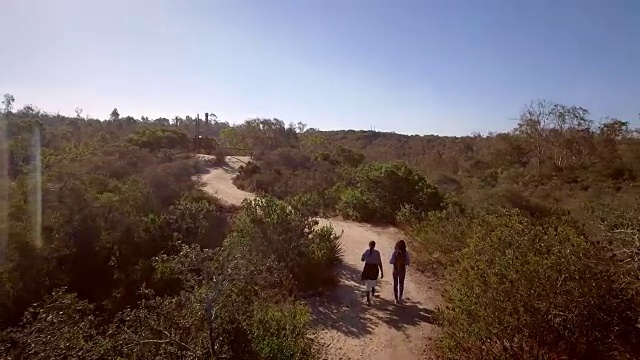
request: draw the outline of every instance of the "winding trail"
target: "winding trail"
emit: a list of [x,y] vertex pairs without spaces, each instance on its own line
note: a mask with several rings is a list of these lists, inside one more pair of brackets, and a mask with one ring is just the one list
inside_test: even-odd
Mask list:
[[[440,300],[440,288],[421,274],[410,268],[405,281],[405,302],[402,306],[394,305],[393,300],[391,269],[387,263],[396,241],[404,236],[400,231],[391,227],[385,228],[331,218],[333,219],[318,219],[322,225],[331,224],[339,235],[342,231],[341,243],[344,249],[344,264],[339,268],[340,283],[330,295],[310,300],[317,332],[315,337],[322,346],[322,359],[350,359],[397,360],[430,359],[434,358],[432,348],[433,340],[437,334],[437,329],[433,322],[433,311]],[[239,205],[244,199],[255,195],[236,188],[231,181],[239,167],[250,160],[246,157],[227,157],[227,165],[210,169],[200,177],[205,190],[226,202]],[[370,240],[375,240],[385,263],[385,277],[380,281],[371,308],[364,303],[364,288],[359,278],[362,265],[359,258]],[[209,156],[197,155],[205,160]]]

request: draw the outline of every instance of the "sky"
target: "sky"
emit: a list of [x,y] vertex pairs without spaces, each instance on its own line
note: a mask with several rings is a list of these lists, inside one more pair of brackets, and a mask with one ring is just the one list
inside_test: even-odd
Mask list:
[[634,0],[413,0],[109,0],[0,0],[0,92],[14,94],[17,108],[29,103],[47,111],[72,115],[77,105],[92,117],[107,118],[114,106],[122,116],[174,117],[214,112],[222,122],[239,123],[251,117],[277,118],[288,122],[301,122],[318,129],[372,129],[409,134],[467,135],[473,132],[506,131],[514,127],[520,110],[532,100],[541,99],[588,108],[596,120],[608,115],[639,125],[640,101],[640,1]]

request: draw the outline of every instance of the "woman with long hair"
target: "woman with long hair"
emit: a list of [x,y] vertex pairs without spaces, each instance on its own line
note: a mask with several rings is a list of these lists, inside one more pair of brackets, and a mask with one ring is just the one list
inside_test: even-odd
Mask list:
[[361,279],[365,281],[366,290],[367,304],[371,306],[371,298],[375,292],[375,287],[379,274],[381,279],[383,276],[383,269],[380,251],[375,249],[376,241],[369,241],[369,248],[362,254],[361,261],[365,263],[361,276]]
[[396,244],[390,259],[390,264],[393,265],[393,286],[395,301],[397,304],[401,304],[403,295],[406,272],[406,268],[410,263],[409,255],[406,248],[406,244],[404,240],[399,240]]

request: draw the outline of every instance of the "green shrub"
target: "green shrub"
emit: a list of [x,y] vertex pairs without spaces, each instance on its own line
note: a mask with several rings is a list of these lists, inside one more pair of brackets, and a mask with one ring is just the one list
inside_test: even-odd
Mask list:
[[403,204],[400,209],[395,216],[397,225],[405,228],[409,228],[414,225],[423,222],[426,214],[415,209],[413,205],[409,204]]
[[222,154],[216,154],[214,158],[215,160],[215,164],[225,164],[226,162],[226,155]]
[[[621,265],[620,282],[628,284],[634,288],[640,298],[640,197],[634,197],[622,195],[609,203],[597,202],[589,207],[590,218],[594,220],[591,228],[596,243],[605,247]],[[611,206],[612,202],[617,206]]]
[[304,289],[313,290],[330,286],[337,285],[338,281],[335,271],[335,266],[342,262],[343,253],[343,249],[339,240],[340,236],[336,235],[332,227],[328,226],[324,226],[316,229],[310,236],[308,257],[302,265],[302,275],[305,286]]
[[361,165],[365,161],[365,156],[361,153],[357,152],[352,149],[346,148],[342,146],[339,145],[332,147],[331,152],[319,152],[314,154],[312,158],[314,162],[326,162],[334,166],[343,166],[356,167]]
[[66,287],[81,299],[93,304],[100,304],[99,311],[113,314],[136,302],[138,287],[149,280],[152,272],[150,259],[162,252],[170,254],[174,251],[176,242],[197,243],[210,248],[221,242],[225,229],[217,203],[197,189],[197,182],[192,179],[197,170],[193,159],[172,155],[168,158],[154,155],[145,150],[117,142],[100,146],[96,143],[57,144],[58,148],[43,150],[42,209],[41,242],[34,241],[32,213],[29,206],[33,192],[27,178],[20,176],[12,183],[9,242],[5,261],[0,268],[0,296],[0,325],[15,326],[27,308],[58,287]]
[[190,139],[186,133],[176,128],[150,127],[145,127],[136,131],[127,138],[128,142],[133,145],[142,148],[155,152],[161,149],[173,149],[188,150],[190,143]]
[[312,351],[312,339],[308,337],[310,314],[308,309],[305,305],[297,303],[279,305],[271,304],[257,304],[254,309],[250,333],[250,338],[259,359],[269,360],[290,359],[310,359],[314,357]]
[[218,147],[219,148],[215,148],[212,152],[213,158],[213,164],[211,165],[219,166],[223,165],[226,163],[226,159],[228,155],[229,155],[228,150]]
[[[283,304],[291,302],[295,293],[295,283],[283,264],[278,262],[272,254],[261,252],[257,249],[244,243],[236,243],[232,244],[225,242],[216,264],[220,269],[215,273],[219,283],[219,291],[214,300],[214,312],[215,343],[221,354],[234,355],[238,358],[257,358],[254,341],[259,339],[251,338],[253,322],[254,311],[257,306],[269,306],[273,304]],[[284,332],[274,336],[287,337]]]
[[0,352],[13,358],[46,359],[67,359],[71,358],[97,359],[105,357],[106,344],[101,342],[97,329],[97,321],[93,313],[93,307],[85,301],[79,300],[75,294],[66,293],[63,289],[58,289],[40,302],[30,307],[18,327],[7,329],[3,335],[4,341],[0,342]]
[[461,252],[467,247],[470,227],[472,220],[469,215],[465,215],[458,207],[450,207],[446,210],[441,212],[432,212],[427,215],[423,221],[415,225],[410,230],[417,255],[414,261],[420,269],[426,270],[435,275],[441,276],[448,269],[455,264],[458,259]]
[[[211,241],[203,236],[211,231],[210,228],[213,224],[213,217],[215,217],[217,211],[216,206],[209,201],[205,200],[194,201],[185,195],[175,204],[169,207],[168,211],[162,215],[163,226],[162,233],[173,235],[173,241],[179,241],[188,244],[195,242]],[[204,247],[214,247],[210,244],[203,243],[199,244]]]
[[357,221],[364,221],[377,219],[381,206],[379,199],[375,198],[373,194],[369,193],[362,189],[355,188],[353,189],[345,189],[341,192],[336,209],[337,213],[341,215],[345,219]]
[[375,163],[362,165],[352,171],[347,172],[348,176],[337,206],[338,213],[348,219],[377,222],[390,223],[396,223],[396,216],[403,206],[411,206],[415,211],[426,213],[431,211],[444,209],[445,198],[435,185],[431,184],[426,178],[404,163],[388,164]]
[[[335,277],[332,267],[340,256],[339,238],[335,235],[330,227],[316,228],[318,221],[302,215],[284,202],[268,196],[244,201],[242,210],[234,220],[233,228],[227,240],[229,246],[240,246],[250,248],[252,253],[273,256],[276,262],[280,263],[293,278],[299,289],[304,290],[311,290],[323,284],[316,283],[317,275],[312,274],[317,271]],[[316,257],[322,254],[322,258]]]
[[468,233],[468,246],[462,251],[447,298],[450,307],[443,311],[444,326],[441,347],[446,358],[465,359],[497,359],[510,358],[529,359],[566,357],[571,358],[608,358],[624,354],[624,336],[633,332],[638,318],[634,295],[627,286],[618,282],[613,272],[618,266],[587,239],[579,227],[567,218],[532,220],[513,211],[495,215],[486,215],[473,222]]
[[161,255],[154,260],[156,281],[166,286],[171,285],[182,290],[174,294],[159,297],[152,293],[138,308],[123,312],[113,326],[112,332],[119,334],[119,342],[126,345],[120,356],[129,358],[135,355],[154,358],[166,356],[186,358],[272,359],[274,355],[273,351],[283,351],[281,359],[307,358],[309,343],[308,310],[292,299],[293,281],[282,265],[269,254],[258,255],[243,242],[227,243],[217,251],[204,250],[196,245],[184,245],[178,254],[171,256]]
[[162,358],[198,359],[213,358],[215,354],[209,332],[210,324],[207,320],[205,308],[206,298],[206,288],[202,287],[181,292],[174,296],[152,296],[140,302],[137,307],[128,309],[118,314],[108,328],[111,341],[114,345],[110,350],[109,357],[125,359]]
[[287,201],[288,204],[302,215],[308,217],[315,217],[320,216],[325,213],[326,206],[325,204],[326,202],[324,194],[320,194],[316,192],[307,192],[288,198]]
[[219,252],[217,276],[224,284],[218,298],[215,321],[221,347],[229,354],[242,354],[246,357],[260,359],[301,359],[310,357],[310,347],[307,311],[292,301],[299,291],[310,291],[336,280],[334,265],[339,260],[341,249],[337,237],[330,227],[315,228],[318,222],[303,216],[283,202],[272,197],[265,197],[245,201],[240,212],[234,220],[232,230]]

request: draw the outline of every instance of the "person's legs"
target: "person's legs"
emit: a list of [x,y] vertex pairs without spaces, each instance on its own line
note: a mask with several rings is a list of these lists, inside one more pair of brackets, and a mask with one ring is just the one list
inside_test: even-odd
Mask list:
[[398,277],[398,299],[401,303],[403,295],[404,285],[405,280],[406,272],[399,272]]
[[371,297],[373,288],[375,284],[375,281],[373,280],[365,280],[365,290],[368,304],[371,304]]
[[396,301],[396,303],[399,299],[398,295],[398,287],[399,279],[398,275],[394,270],[393,275],[393,286],[394,298]]
[[365,280],[365,291],[367,292],[371,292],[373,288],[375,283],[374,280]]
[[[377,280],[373,280],[372,283],[371,295],[374,296],[376,291]],[[377,279],[379,275],[379,271],[378,268],[376,268],[375,273],[376,273],[375,278]]]

